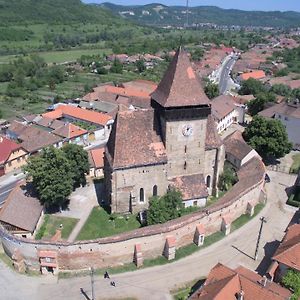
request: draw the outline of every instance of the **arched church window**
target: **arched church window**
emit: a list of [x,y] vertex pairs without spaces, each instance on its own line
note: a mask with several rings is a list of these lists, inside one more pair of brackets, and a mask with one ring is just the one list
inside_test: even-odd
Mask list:
[[153,188],[153,196],[157,196],[158,194],[158,189],[157,185],[154,185]]
[[209,174],[206,179],[206,185],[209,189],[210,188],[211,182],[211,177]]
[[140,197],[139,201],[142,202],[144,202],[144,189],[142,188],[140,188]]

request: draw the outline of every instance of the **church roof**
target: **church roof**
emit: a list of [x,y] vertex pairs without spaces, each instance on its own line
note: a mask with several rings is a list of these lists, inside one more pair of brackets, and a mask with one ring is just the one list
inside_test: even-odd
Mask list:
[[143,110],[129,111],[119,112],[114,123],[107,146],[106,156],[113,168],[122,168],[134,166],[148,165],[162,163],[166,163],[167,161],[166,151],[163,143],[160,137],[155,130],[156,122],[154,119],[154,111],[151,109],[145,109]]
[[195,175],[190,175],[177,177],[173,178],[170,180],[171,184],[172,185],[176,188],[182,193],[182,197],[184,201],[203,198],[207,198],[208,197],[208,193],[207,188],[205,184],[203,175],[201,174],[193,174]]
[[177,51],[164,76],[157,88],[152,94],[152,99],[154,100],[162,106],[166,108],[169,107],[179,107],[190,106],[205,105],[210,102],[205,94],[203,89],[200,84],[199,80],[196,75],[192,67],[189,59],[186,52],[180,48]]

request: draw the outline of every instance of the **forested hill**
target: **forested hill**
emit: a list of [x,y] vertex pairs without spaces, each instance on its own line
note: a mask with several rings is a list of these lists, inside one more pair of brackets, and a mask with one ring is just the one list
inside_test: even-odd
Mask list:
[[79,0],[0,0],[0,26],[39,23],[47,23],[51,24],[56,23],[62,23],[66,24],[72,22],[88,22],[92,23],[96,22],[108,24],[118,22],[123,23],[122,19],[115,16],[109,11],[100,7],[94,7],[83,3]]
[[[296,27],[300,26],[300,13],[291,11],[287,12],[272,11],[268,12],[256,11],[246,11],[230,9],[223,9],[211,6],[199,6],[189,8],[189,23],[213,23],[219,25],[261,26],[272,27]],[[166,25],[177,26],[183,26],[186,21],[186,7],[182,6],[167,6],[155,3],[147,5],[135,6],[122,6],[109,3],[104,3],[99,5],[109,9],[114,13],[122,16],[125,18],[149,25],[168,26]]]

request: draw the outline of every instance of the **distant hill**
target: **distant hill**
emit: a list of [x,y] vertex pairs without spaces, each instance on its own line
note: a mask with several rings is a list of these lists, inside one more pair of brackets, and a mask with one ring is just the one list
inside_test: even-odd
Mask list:
[[[246,11],[231,9],[223,9],[212,6],[199,6],[189,8],[189,24],[198,23],[213,23],[219,25],[255,26],[274,27],[296,27],[300,26],[300,13],[291,11],[287,12],[272,11],[268,12],[256,11]],[[123,6],[110,3],[103,3],[96,5],[104,7],[110,10],[115,14],[123,16],[123,17],[143,24],[161,26],[183,26],[186,21],[186,7],[182,6],[167,6],[156,3],[138,6]]]
[[83,3],[79,0],[0,0],[0,26],[19,24],[46,23],[56,23],[85,22],[96,22],[103,23],[118,22],[122,23],[125,22],[115,16],[109,11],[100,7],[94,7]]

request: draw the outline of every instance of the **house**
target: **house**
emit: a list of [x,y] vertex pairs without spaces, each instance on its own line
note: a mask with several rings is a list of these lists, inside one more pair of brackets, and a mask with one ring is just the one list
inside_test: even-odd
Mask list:
[[28,156],[28,152],[19,144],[3,136],[0,136],[0,176],[19,168],[23,166],[26,162],[26,160]]
[[112,117],[106,114],[101,113],[69,105],[60,104],[52,111],[43,114],[42,116],[52,119],[60,120],[64,122],[75,123],[75,125],[79,125],[82,127],[91,128],[89,138],[90,141],[96,139],[96,140],[101,139],[106,139],[109,135],[113,121]]
[[17,121],[13,121],[8,129],[7,128],[6,134],[9,138],[18,141],[20,144],[30,155],[35,154],[40,151],[44,148],[49,146],[60,147],[62,146],[63,140],[62,138],[58,136],[37,127],[33,124],[29,125],[25,125]]
[[228,95],[220,95],[212,100],[211,102],[211,106],[212,114],[214,117],[217,123],[217,127],[218,133],[222,132],[232,125],[233,123],[238,121],[239,119],[237,108],[234,101],[232,97]]
[[259,115],[266,118],[270,118],[278,120],[285,126],[288,136],[289,140],[293,143],[293,148],[299,150],[300,150],[300,136],[299,132],[300,124],[300,104],[298,99],[295,100],[290,102],[283,102],[274,105],[260,112],[259,111]]
[[258,299],[286,300],[290,299],[291,293],[288,289],[284,288],[277,284],[269,281],[265,278],[246,268],[241,266],[235,269],[232,269],[220,263],[219,263],[214,267],[212,268],[203,285],[192,294],[188,299],[193,300],[260,300]]
[[253,69],[253,71],[241,74],[239,77],[239,80],[240,82],[245,81],[251,78],[254,79],[258,80],[263,79],[267,76],[266,75],[264,71],[262,70],[256,70],[254,71]]
[[281,242],[278,248],[272,258],[272,263],[268,270],[268,274],[271,280],[279,282],[289,269],[294,270],[300,272],[300,224],[293,224],[287,228],[286,233]]
[[18,185],[12,190],[3,206],[0,211],[0,224],[8,231],[15,235],[20,236],[24,238],[33,238],[39,227],[41,223],[43,214],[43,207],[40,203],[38,199],[31,196],[27,194],[27,192],[22,185]]
[[256,156],[260,157],[258,153],[245,142],[240,131],[236,131],[235,132],[231,134],[224,139],[225,150],[226,156],[226,160],[230,162],[237,170],[239,169],[246,163],[254,157]]
[[105,148],[96,148],[98,149],[93,149],[88,151],[88,155],[90,167],[90,170],[89,175],[92,177],[103,177],[104,175],[103,171],[104,163],[104,154]]

